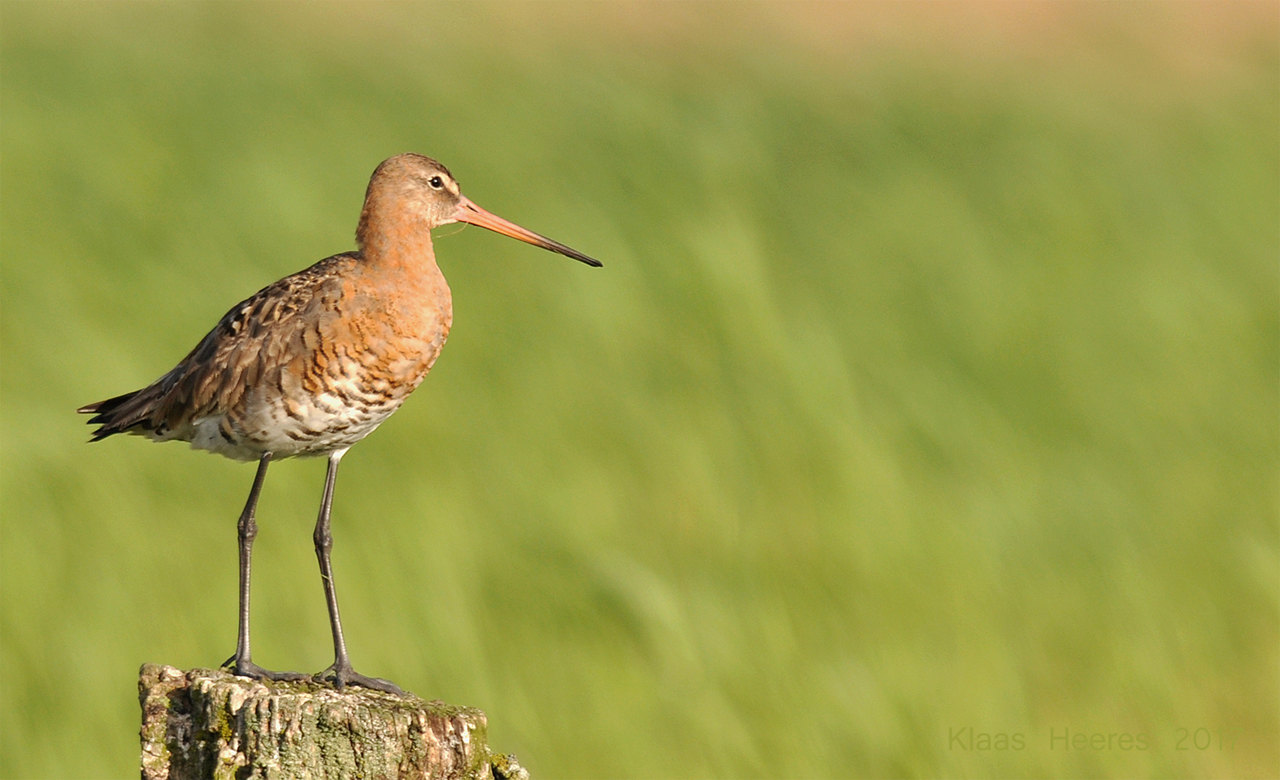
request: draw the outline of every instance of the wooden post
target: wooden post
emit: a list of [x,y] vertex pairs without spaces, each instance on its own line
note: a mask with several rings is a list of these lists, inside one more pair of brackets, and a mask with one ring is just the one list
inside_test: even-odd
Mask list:
[[139,693],[142,710],[142,780],[258,780],[294,778],[412,778],[488,780],[528,780],[528,773],[512,757],[491,754],[487,742],[487,719],[481,710],[356,688],[339,691],[315,683],[266,683],[238,677],[222,670],[194,669],[186,673],[173,667],[148,664],[140,668]]

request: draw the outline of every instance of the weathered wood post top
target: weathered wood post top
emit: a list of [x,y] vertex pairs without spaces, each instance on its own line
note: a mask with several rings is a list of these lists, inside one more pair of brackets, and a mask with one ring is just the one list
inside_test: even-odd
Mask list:
[[481,710],[358,688],[335,689],[318,683],[260,681],[236,676],[222,670],[196,669],[185,672],[173,667],[147,664],[140,669],[142,780],[266,779],[413,778],[487,780],[528,780],[528,774],[511,756],[493,755],[487,745],[487,718]]

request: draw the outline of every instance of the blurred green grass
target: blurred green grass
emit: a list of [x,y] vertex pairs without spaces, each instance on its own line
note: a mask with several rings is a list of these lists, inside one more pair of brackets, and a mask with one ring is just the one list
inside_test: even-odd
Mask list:
[[[365,182],[378,160],[409,149],[441,158],[480,205],[605,260],[598,273],[478,230],[438,230],[437,251],[455,294],[456,326],[440,362],[409,404],[346,460],[335,505],[335,565],[356,666],[426,696],[485,708],[495,748],[516,752],[537,777],[1273,777],[1280,774],[1278,679],[1277,389],[1280,385],[1280,63],[1271,5],[932,5],[256,4],[5,4],[0,7],[0,487],[0,776],[125,776],[137,771],[135,670],[145,660],[187,667],[217,664],[234,648],[234,523],[253,469],[172,446],[116,439],[89,448],[75,406],[144,385],[166,370],[234,303],[272,280],[349,246]],[[309,535],[324,469],[317,461],[276,465],[263,495],[255,577],[255,657],[270,666],[317,671],[332,659]],[[1052,749],[1049,731],[1148,734],[1147,751]],[[948,735],[963,730],[1025,735],[1025,750],[959,750]],[[1179,728],[1225,734],[1222,748],[1179,750]]]

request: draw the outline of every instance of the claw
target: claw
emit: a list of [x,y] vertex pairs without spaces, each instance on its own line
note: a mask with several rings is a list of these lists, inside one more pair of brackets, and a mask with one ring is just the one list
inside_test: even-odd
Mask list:
[[336,689],[340,690],[349,685],[353,685],[369,689],[382,691],[403,697],[409,695],[393,683],[385,679],[368,677],[358,673],[349,665],[335,664],[311,677],[314,681],[331,683]]
[[223,663],[221,668],[227,669],[237,676],[260,680],[283,681],[305,681],[311,679],[307,674],[293,672],[278,672],[265,669],[247,659],[239,660],[234,655]]

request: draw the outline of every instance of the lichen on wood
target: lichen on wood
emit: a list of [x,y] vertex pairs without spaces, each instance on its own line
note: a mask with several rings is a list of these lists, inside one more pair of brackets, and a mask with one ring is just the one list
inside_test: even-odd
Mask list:
[[487,719],[481,710],[357,688],[339,691],[319,683],[254,681],[222,670],[196,669],[185,672],[172,667],[147,664],[140,669],[139,692],[142,711],[142,780],[233,780],[303,778],[410,778],[492,780],[496,777],[527,780],[529,774],[510,756],[491,755],[487,743]]

